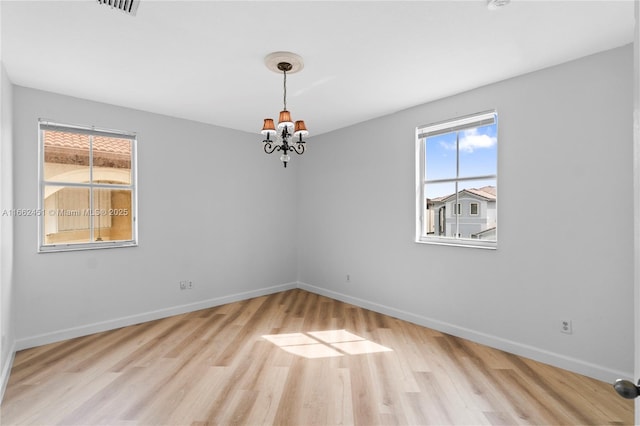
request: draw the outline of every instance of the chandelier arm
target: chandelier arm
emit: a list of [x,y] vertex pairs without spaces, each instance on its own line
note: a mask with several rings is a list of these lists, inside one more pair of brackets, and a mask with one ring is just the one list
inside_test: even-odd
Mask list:
[[265,140],[264,148],[265,153],[270,154],[277,150],[279,150],[282,148],[278,145],[274,145],[269,141]]
[[304,145],[300,143],[296,143],[296,144],[290,146],[290,148],[298,154],[301,155],[305,152],[305,145]]

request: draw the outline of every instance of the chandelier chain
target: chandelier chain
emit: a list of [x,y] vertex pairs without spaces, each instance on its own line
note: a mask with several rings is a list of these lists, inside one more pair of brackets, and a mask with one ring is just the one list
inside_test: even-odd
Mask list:
[[286,70],[283,70],[284,78],[284,83],[283,98],[284,110],[287,110],[286,99],[287,92],[286,79],[287,77]]

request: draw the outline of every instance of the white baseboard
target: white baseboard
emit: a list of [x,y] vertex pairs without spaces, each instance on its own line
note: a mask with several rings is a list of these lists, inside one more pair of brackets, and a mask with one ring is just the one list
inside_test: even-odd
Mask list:
[[4,365],[0,366],[1,367],[0,374],[0,403],[2,402],[7,385],[14,360],[16,351],[16,344],[14,341],[9,352],[9,357],[5,361]]
[[528,358],[606,382],[612,383],[618,378],[634,377],[634,373],[614,370],[579,359],[570,357],[521,343],[441,321],[366,300],[307,284],[299,282],[298,287],[307,291],[355,305],[367,309],[462,338],[507,352]]
[[92,334],[159,319],[235,302],[297,288],[297,283],[293,282],[234,294],[176,306],[120,318],[56,331],[18,339],[15,344],[16,350],[20,350]]

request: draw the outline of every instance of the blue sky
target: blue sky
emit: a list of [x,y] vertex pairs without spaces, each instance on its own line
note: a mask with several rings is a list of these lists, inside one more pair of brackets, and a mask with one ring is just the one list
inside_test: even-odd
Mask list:
[[[426,138],[426,180],[443,179],[454,179],[458,177],[467,177],[497,174],[497,126],[494,124],[466,130],[460,132],[459,155],[459,175],[456,170],[456,133],[447,133]],[[426,197],[431,198],[455,193],[454,183],[443,183],[439,184],[426,184]],[[477,188],[489,185],[496,185],[495,179],[487,180],[466,181],[460,184],[459,189],[468,188]]]

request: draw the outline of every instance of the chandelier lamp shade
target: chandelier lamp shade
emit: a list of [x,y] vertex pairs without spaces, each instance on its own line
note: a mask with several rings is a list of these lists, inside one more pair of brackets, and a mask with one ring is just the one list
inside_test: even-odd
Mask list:
[[286,167],[291,158],[289,153],[294,152],[300,155],[304,153],[306,142],[302,139],[308,135],[308,131],[303,120],[293,121],[290,111],[287,110],[287,74],[295,73],[303,68],[302,58],[295,54],[290,52],[275,52],[268,55],[265,59],[266,66],[273,71],[283,74],[283,108],[279,114],[277,127],[272,118],[265,118],[261,134],[266,137],[263,141],[264,151],[268,154],[278,151],[282,153],[280,159]]

